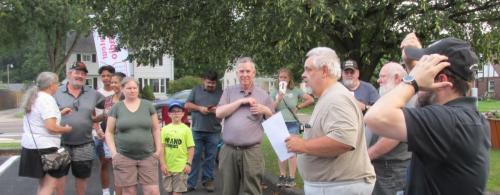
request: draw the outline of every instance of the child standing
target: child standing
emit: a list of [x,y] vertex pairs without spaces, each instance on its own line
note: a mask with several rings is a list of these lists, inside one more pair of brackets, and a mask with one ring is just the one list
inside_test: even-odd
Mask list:
[[179,195],[187,191],[187,177],[191,170],[191,165],[194,153],[194,143],[191,130],[188,126],[181,122],[181,119],[184,113],[182,103],[175,101],[169,104],[169,115],[173,122],[163,127],[161,131],[161,138],[164,149],[163,157],[160,161],[162,174],[164,174],[163,179],[163,188],[168,192],[172,192],[173,195]]

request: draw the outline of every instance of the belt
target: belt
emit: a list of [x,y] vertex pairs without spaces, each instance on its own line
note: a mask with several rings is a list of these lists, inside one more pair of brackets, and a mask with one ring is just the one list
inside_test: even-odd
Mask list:
[[406,162],[410,161],[410,159],[402,160],[377,160],[379,159],[371,161],[374,163],[381,164],[391,164],[404,163],[408,163]]
[[259,145],[260,143],[255,144],[251,145],[243,146],[238,146],[225,143],[224,145],[225,145],[236,150],[244,150],[252,148]]

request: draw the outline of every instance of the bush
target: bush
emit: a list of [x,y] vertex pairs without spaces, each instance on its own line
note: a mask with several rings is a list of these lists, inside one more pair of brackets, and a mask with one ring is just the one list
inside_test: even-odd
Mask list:
[[147,100],[153,101],[154,99],[155,101],[155,97],[152,89],[149,85],[148,85],[144,86],[144,87],[142,91],[142,95],[141,97]]
[[185,76],[181,78],[170,82],[169,85],[167,92],[170,94],[187,89],[191,89],[196,86],[202,84],[203,80],[202,78],[191,76]]

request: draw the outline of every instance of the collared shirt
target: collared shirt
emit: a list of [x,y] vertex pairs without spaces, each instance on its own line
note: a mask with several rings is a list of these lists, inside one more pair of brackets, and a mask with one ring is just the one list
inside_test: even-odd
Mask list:
[[350,91],[341,84],[337,82],[325,90],[325,91],[318,100],[310,119],[309,123],[312,128],[304,130],[304,139],[306,140],[326,136],[338,142],[352,147],[354,149],[334,157],[323,157],[306,154],[299,154],[297,162],[300,173],[305,182],[335,182],[363,180],[372,184],[375,180],[375,172],[368,155],[364,131],[363,117],[361,111],[357,105],[357,101]]
[[59,109],[68,108],[72,109],[71,113],[62,117],[61,121],[61,125],[67,124],[71,126],[73,130],[68,133],[63,134],[62,139],[63,144],[72,145],[78,145],[91,142],[92,140],[92,116],[95,108],[104,109],[104,96],[95,90],[87,86],[82,87],[79,97],[75,97],[71,94],[69,92],[66,84],[59,87],[58,91],[55,93],[54,97],[56,100]]
[[466,194],[470,195],[477,194],[484,194],[489,167],[489,151],[491,146],[489,125],[485,118],[478,112],[475,106],[476,99],[471,97],[459,97],[443,105],[431,105],[420,108],[403,108],[403,112],[405,119],[407,129],[408,145],[409,150],[413,152],[410,169],[410,178],[407,187],[407,194]]
[[[241,105],[238,109],[224,119],[223,131],[222,136],[224,143],[236,146],[250,146],[261,143],[263,135],[263,128],[261,124],[263,122],[264,118],[262,114],[254,115],[250,112],[250,105]],[[254,98],[258,104],[261,104],[267,107],[272,111],[273,109],[272,101],[269,95],[263,90],[254,86],[249,90],[246,91],[242,89],[240,85],[235,85],[227,88],[223,93],[218,106],[226,105],[239,99],[250,97]]]
[[[195,104],[201,106],[209,107],[210,106],[216,106],[219,102],[222,94],[222,90],[218,88],[215,89],[215,91],[208,91],[204,89],[203,85],[195,86],[187,99],[187,101]],[[221,131],[221,127],[220,120],[216,118],[215,113],[209,113],[205,115],[198,111],[192,111],[191,114],[193,123],[192,128],[193,131],[213,132],[217,132],[217,133]]]

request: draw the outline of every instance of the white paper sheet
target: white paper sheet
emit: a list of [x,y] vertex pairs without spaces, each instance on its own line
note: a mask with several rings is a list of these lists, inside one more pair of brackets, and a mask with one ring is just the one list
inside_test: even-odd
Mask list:
[[280,161],[282,161],[286,160],[296,154],[287,151],[286,142],[285,144],[285,139],[290,136],[290,135],[287,129],[283,116],[282,116],[281,112],[278,112],[262,123],[265,133],[267,136],[270,142]]

